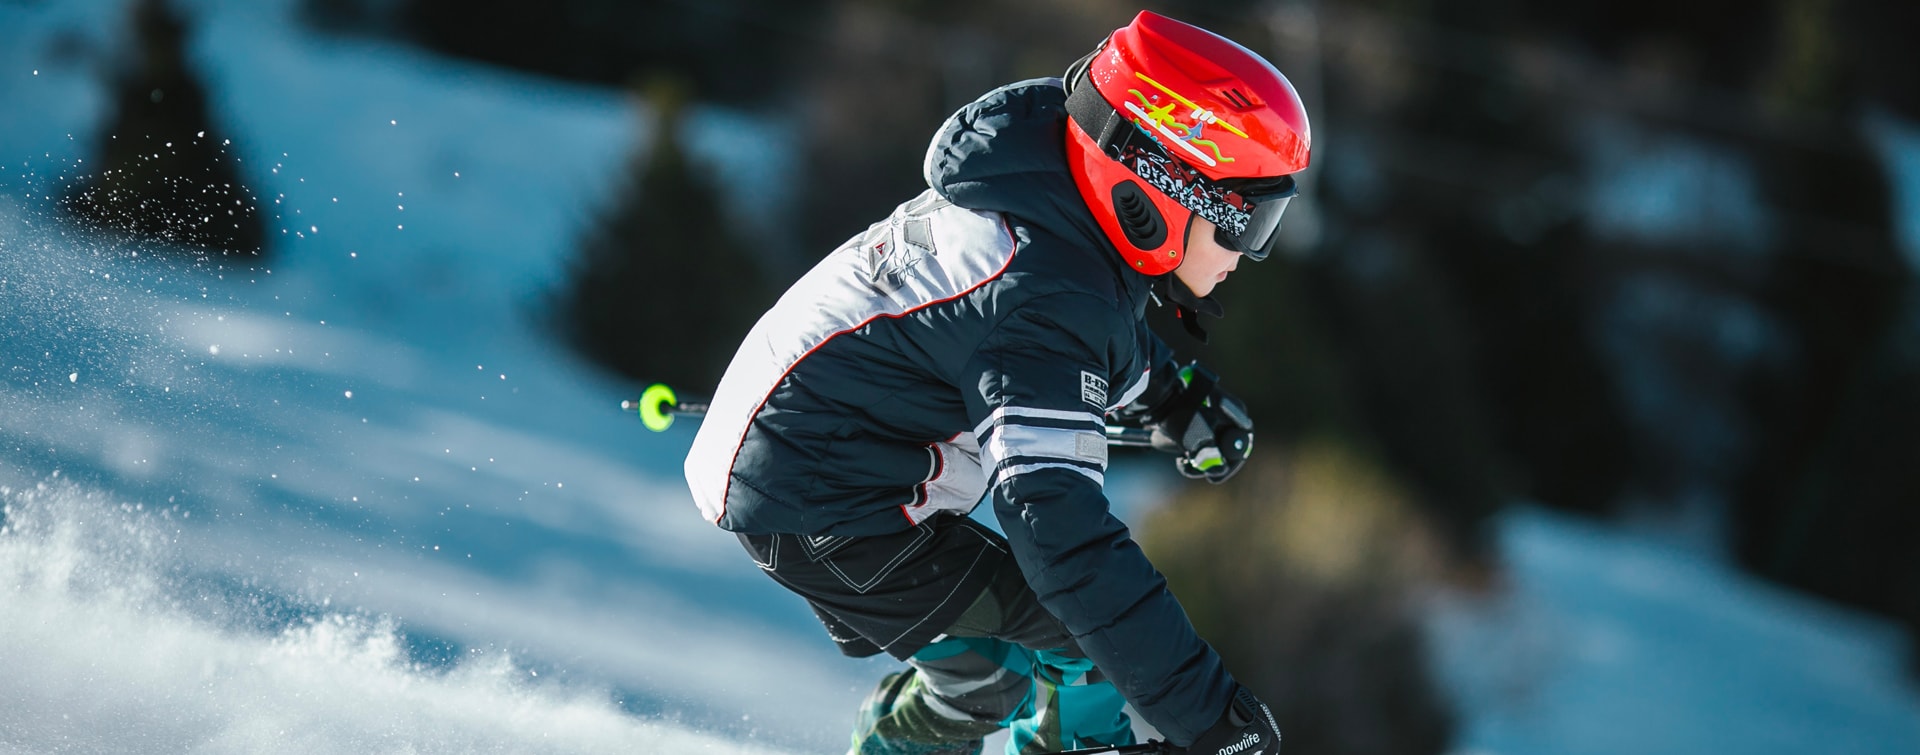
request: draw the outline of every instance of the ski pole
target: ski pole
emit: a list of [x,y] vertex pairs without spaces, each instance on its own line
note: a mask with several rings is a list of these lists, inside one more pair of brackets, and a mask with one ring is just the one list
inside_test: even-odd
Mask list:
[[1176,752],[1171,746],[1159,740],[1150,740],[1147,742],[1133,745],[1100,747],[1065,751],[1058,755],[1170,755]]
[[[663,432],[671,426],[676,416],[704,416],[708,411],[709,401],[696,399],[681,400],[672,388],[664,384],[655,384],[646,388],[639,398],[621,401],[621,410],[638,412],[644,425],[652,431]],[[1152,447],[1151,430],[1140,428],[1109,425],[1104,429],[1108,445],[1126,447]],[[1119,751],[1124,752],[1152,752],[1148,751]],[[1108,751],[1095,749],[1095,753]]]

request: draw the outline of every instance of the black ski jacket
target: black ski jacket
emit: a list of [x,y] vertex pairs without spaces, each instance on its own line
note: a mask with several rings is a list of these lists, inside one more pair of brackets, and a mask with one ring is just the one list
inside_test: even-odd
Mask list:
[[792,287],[752,330],[727,371],[685,465],[695,499],[710,520],[734,532],[846,536],[895,534],[941,515],[966,515],[988,494],[1019,567],[1040,599],[1145,719],[1175,741],[1190,741],[1217,720],[1235,684],[1121,522],[1112,515],[1102,489],[1107,460],[1104,416],[1144,393],[1151,375],[1170,375],[1171,353],[1142,323],[1151,280],[1126,268],[1078,194],[1065,161],[1066,96],[1058,78],[1003,86],[960,110],[935,134],[923,169],[930,189],[837,249]]

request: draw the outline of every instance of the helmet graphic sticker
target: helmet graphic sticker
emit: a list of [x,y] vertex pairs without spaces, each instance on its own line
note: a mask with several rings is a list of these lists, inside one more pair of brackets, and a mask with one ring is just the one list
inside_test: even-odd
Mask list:
[[[1217,124],[1243,139],[1249,138],[1245,133],[1209,110],[1191,101],[1140,72],[1135,72],[1136,77],[1162,92],[1176,101],[1157,108],[1148,96],[1137,89],[1128,90],[1139,102],[1125,102],[1126,108],[1136,116],[1135,124],[1156,131],[1206,165],[1214,166],[1224,162],[1233,162],[1234,158],[1223,156],[1215,141],[1201,138],[1206,125]],[[1173,114],[1176,103],[1190,109],[1187,117],[1195,123],[1191,125],[1181,123]],[[1211,156],[1194,145],[1207,147]],[[1181,133],[1174,133],[1173,129],[1178,129]]]

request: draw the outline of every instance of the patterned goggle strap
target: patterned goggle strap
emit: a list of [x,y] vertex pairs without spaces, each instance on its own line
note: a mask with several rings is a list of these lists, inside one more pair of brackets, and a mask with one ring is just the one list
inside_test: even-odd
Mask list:
[[1238,236],[1246,231],[1253,217],[1254,205],[1207,179],[1196,170],[1169,156],[1156,145],[1147,148],[1136,141],[1126,146],[1118,158],[1130,171],[1152,186],[1231,235]]
[[1281,218],[1292,197],[1297,193],[1296,184],[1290,176],[1262,180],[1244,192],[1231,189],[1202,175],[1194,168],[1167,155],[1160,145],[1141,139],[1132,139],[1121,148],[1118,160],[1136,175],[1216,227],[1216,238],[1223,244],[1257,261],[1267,257],[1278,234]]

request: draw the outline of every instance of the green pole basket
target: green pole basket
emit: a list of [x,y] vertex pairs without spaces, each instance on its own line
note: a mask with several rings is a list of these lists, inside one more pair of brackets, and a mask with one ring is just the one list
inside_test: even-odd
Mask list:
[[654,384],[645,389],[640,398],[637,410],[644,425],[650,430],[657,432],[664,432],[674,423],[674,416],[667,410],[677,405],[677,399],[673,390],[665,384]]

